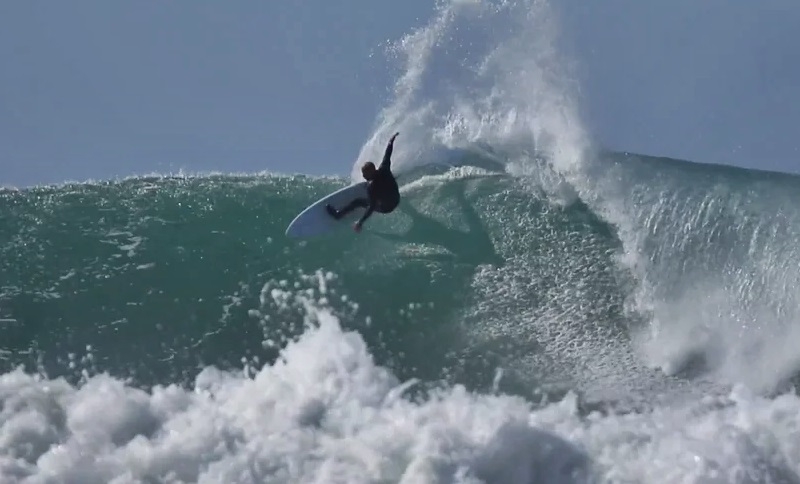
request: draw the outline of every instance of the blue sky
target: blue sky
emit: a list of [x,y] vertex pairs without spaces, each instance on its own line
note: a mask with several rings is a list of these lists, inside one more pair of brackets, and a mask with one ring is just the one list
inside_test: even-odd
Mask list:
[[[392,2],[370,0],[282,2],[204,1],[181,2],[76,0],[69,2],[16,1],[0,2],[0,185],[26,185],[151,173],[184,171],[349,173],[397,74],[383,56],[382,46],[429,20],[433,7],[431,0]],[[792,0],[743,1],[723,0],[657,2],[564,0],[554,3],[561,14],[561,31],[567,55],[576,63],[582,89],[581,108],[586,127],[600,144],[612,148],[701,161],[796,172],[800,169],[800,4]]]

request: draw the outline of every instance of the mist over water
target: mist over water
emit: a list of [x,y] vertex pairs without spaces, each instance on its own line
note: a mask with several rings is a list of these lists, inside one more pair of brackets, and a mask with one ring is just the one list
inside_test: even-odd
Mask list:
[[[428,24],[393,43],[388,52],[400,71],[393,98],[384,106],[348,180],[299,176],[255,175],[157,176],[0,192],[0,475],[3,482],[245,482],[509,482],[800,482],[800,399],[789,388],[800,366],[795,340],[800,312],[798,296],[800,180],[796,177],[597,150],[582,126],[569,61],[558,53],[558,17],[547,1],[492,2],[442,1]],[[285,227],[302,208],[356,178],[361,161],[379,159],[390,135],[399,130],[394,159],[404,198],[395,214],[372,217],[362,235],[344,229],[325,237],[299,241],[285,238]]]

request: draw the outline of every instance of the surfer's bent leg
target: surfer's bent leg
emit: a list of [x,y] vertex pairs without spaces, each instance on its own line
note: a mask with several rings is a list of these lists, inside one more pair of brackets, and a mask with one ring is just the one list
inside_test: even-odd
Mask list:
[[358,207],[365,208],[369,207],[369,200],[365,198],[357,198],[351,202],[341,210],[337,210],[333,207],[331,205],[327,205],[328,212],[336,219],[340,219],[348,213]]

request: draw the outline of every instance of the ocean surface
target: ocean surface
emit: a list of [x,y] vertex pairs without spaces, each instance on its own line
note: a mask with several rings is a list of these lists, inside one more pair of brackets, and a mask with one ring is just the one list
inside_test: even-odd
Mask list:
[[[577,99],[554,44],[553,14],[544,2],[441,2],[430,22],[401,39],[388,50],[399,71],[397,83],[348,177],[289,174],[164,174],[0,190],[0,481],[34,483],[368,483],[800,483],[800,399],[794,389],[800,370],[800,177],[598,149],[581,125]],[[361,160],[378,158],[392,132],[400,131],[393,163],[401,185],[402,205],[392,215],[373,215],[360,235],[348,227],[325,236],[300,240],[285,237],[286,226],[306,205],[355,180]]]

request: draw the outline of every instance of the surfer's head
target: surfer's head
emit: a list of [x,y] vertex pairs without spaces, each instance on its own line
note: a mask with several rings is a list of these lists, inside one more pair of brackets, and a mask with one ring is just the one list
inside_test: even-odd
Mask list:
[[370,181],[375,177],[376,173],[376,168],[374,163],[368,161],[363,164],[361,168],[362,175],[364,179]]

